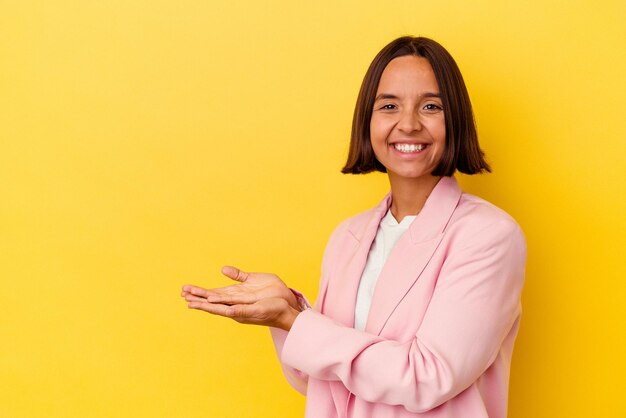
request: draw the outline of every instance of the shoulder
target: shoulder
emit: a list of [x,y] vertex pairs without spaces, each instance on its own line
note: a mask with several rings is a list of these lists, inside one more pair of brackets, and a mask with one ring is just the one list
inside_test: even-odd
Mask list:
[[378,207],[374,207],[354,215],[340,222],[333,232],[331,236],[346,234],[346,233],[354,236],[358,239],[359,233],[366,227],[373,217],[377,216]]
[[327,251],[332,250],[337,247],[344,248],[351,242],[359,242],[360,234],[372,218],[372,217],[376,215],[374,207],[365,211],[352,216],[344,220],[337,225],[331,234],[327,246]]
[[461,196],[446,231],[451,238],[455,238],[454,240],[469,244],[487,239],[510,240],[516,241],[520,245],[525,246],[525,241],[523,233],[519,225],[513,217],[503,210],[495,205],[479,197],[464,192]]
[[377,225],[382,212],[386,211],[388,196],[377,206],[352,216],[339,223],[330,236],[326,247],[324,260],[331,258],[335,255],[341,254],[358,244],[362,237],[366,229],[370,226]]
[[505,211],[493,204],[477,196],[463,192],[460,198],[456,209],[454,213],[454,217],[456,221],[470,221],[476,224],[485,226],[494,222],[500,222],[509,223],[517,225],[517,222]]
[[376,206],[354,215],[341,222],[335,229],[331,235],[330,241],[343,237],[348,237],[357,241],[361,240],[366,229],[370,227],[377,226],[380,221],[388,209],[391,202],[391,195],[389,192]]

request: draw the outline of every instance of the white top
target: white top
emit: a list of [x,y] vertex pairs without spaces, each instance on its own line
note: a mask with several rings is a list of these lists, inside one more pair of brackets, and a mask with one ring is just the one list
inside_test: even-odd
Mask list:
[[375,239],[370,249],[365,267],[362,274],[357,295],[355,310],[355,321],[354,328],[360,330],[364,330],[365,328],[372,300],[379,275],[394,246],[416,217],[417,216],[405,216],[399,224],[389,209],[387,213],[380,222]]

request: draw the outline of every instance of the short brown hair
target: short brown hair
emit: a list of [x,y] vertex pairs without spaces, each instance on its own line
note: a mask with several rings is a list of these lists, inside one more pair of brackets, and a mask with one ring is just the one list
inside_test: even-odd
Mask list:
[[478,143],[477,133],[471,104],[467,90],[458,66],[446,49],[438,43],[428,38],[405,36],[392,41],[380,51],[369,66],[360,89],[354,113],[348,159],[341,173],[361,174],[375,171],[386,172],[386,168],[375,158],[370,139],[370,123],[376,94],[382,73],[392,59],[408,55],[422,57],[428,60],[432,68],[439,87],[445,116],[445,148],[440,161],[431,174],[437,176],[452,176],[456,170],[466,174],[475,174],[491,170]]

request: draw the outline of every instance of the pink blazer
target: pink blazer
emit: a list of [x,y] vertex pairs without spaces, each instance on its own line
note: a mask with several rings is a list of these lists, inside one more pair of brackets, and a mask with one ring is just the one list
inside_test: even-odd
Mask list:
[[303,311],[297,318],[289,332],[272,329],[273,339],[286,376],[292,385],[307,396],[306,418],[351,417],[506,418],[510,363],[521,312],[520,298],[523,282],[526,250],[524,236],[516,222],[506,213],[484,200],[462,192],[454,177],[443,177],[433,190],[421,212],[395,246],[379,276],[365,331],[353,329],[356,296],[360,278],[380,221],[390,206],[391,197],[387,196],[377,207],[344,221],[331,236],[323,260],[319,295],[314,308]]

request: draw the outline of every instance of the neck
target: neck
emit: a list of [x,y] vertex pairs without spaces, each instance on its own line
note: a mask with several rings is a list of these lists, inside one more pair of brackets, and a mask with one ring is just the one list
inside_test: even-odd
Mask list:
[[390,173],[389,178],[392,196],[392,201],[390,210],[395,219],[400,223],[405,216],[417,215],[420,212],[429,196],[441,177],[429,176],[421,177],[417,179],[410,179],[398,177]]

